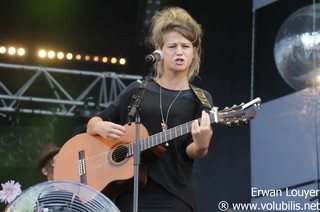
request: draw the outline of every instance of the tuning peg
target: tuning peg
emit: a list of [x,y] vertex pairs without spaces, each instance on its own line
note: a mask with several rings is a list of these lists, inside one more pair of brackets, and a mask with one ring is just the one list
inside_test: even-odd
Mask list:
[[234,126],[230,123],[226,125],[230,128],[231,128]]

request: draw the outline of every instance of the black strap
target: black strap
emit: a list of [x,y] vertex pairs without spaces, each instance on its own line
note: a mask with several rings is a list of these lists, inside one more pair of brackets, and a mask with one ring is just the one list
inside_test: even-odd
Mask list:
[[191,84],[190,83],[190,87],[191,87],[193,91],[199,99],[202,104],[207,108],[210,110],[212,109],[212,106],[205,95],[202,89],[195,86]]

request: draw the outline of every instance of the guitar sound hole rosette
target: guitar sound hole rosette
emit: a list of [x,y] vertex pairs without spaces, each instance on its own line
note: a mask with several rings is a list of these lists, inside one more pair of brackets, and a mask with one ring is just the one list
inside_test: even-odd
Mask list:
[[118,163],[124,160],[125,160],[125,159],[127,156],[128,152],[128,148],[125,146],[122,145],[117,147],[116,148],[113,152],[112,155],[112,160]]

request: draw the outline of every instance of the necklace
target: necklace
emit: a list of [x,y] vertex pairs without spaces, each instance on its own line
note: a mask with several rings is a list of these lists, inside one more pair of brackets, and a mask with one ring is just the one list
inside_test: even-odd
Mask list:
[[159,94],[160,98],[160,109],[162,121],[161,124],[162,130],[165,131],[168,129],[168,124],[167,126],[168,121],[169,113],[172,106],[179,96],[182,90],[180,90],[176,97],[174,99],[169,106],[167,112],[165,121],[164,118],[162,106],[162,89],[160,85],[160,90]]

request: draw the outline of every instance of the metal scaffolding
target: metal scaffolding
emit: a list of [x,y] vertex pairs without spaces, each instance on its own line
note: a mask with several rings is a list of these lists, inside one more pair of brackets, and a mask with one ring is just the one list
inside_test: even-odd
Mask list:
[[44,115],[74,116],[80,109],[90,111],[90,109],[105,107],[125,88],[130,81],[142,79],[143,76],[119,74],[112,72],[98,72],[55,68],[23,65],[0,63],[0,115],[5,116],[6,113],[28,113]]

